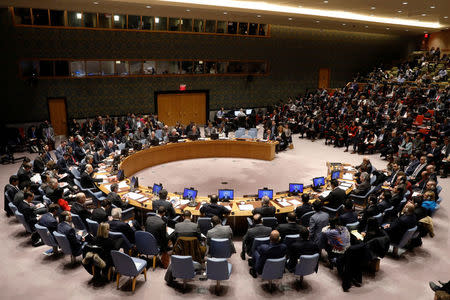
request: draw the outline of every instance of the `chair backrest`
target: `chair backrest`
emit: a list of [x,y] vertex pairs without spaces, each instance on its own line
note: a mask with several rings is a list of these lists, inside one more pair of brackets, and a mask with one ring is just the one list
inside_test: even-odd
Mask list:
[[172,274],[174,278],[187,279],[191,279],[195,277],[195,272],[192,257],[188,256],[172,255],[171,258],[171,264]]
[[43,241],[46,245],[53,247],[57,247],[58,245],[52,234],[49,232],[48,228],[45,227],[38,224],[35,224],[35,226],[36,230]]
[[136,231],[135,234],[135,243],[137,250],[140,254],[149,255],[156,255],[158,254],[160,250],[158,246],[158,244],[155,238],[151,233],[143,231]]
[[211,218],[207,217],[199,217],[197,221],[199,227],[202,234],[206,235],[207,231],[211,229],[212,227]]
[[285,268],[286,258],[284,257],[276,259],[267,259],[264,265],[263,271],[261,277],[264,280],[268,280],[281,279],[283,276],[284,270]]
[[110,231],[109,234],[109,235],[112,239],[116,239],[120,238],[124,239],[122,241],[121,248],[122,248],[127,251],[132,248],[132,245],[126,236],[121,232],[114,232]]
[[147,218],[149,216],[155,216],[158,214],[155,212],[147,212],[146,216],[147,214]]
[[71,172],[74,177],[78,180],[80,179],[80,175],[81,175],[78,169],[74,167],[74,168],[71,169]]
[[312,211],[305,213],[301,218],[301,224],[306,227],[310,226],[309,225],[309,221],[311,217],[315,212],[316,211]]
[[276,217],[263,217],[262,219],[261,217],[262,223],[264,226],[271,227],[273,229],[278,225],[278,221]]
[[398,248],[402,248],[407,245],[410,240],[413,236],[417,229],[417,226],[416,226],[412,228],[407,230],[402,237],[398,245]]
[[55,231],[53,234],[59,246],[64,254],[68,255],[72,255],[72,251],[69,240],[67,239],[66,235],[60,233]]
[[442,190],[442,188],[439,184],[436,188],[437,195],[439,195]]
[[240,138],[245,134],[245,130],[238,130],[236,131],[235,132],[235,136],[236,138]]
[[225,258],[207,258],[206,269],[206,274],[208,279],[213,280],[228,280],[230,276],[231,270],[231,266]]
[[377,177],[378,176],[374,175],[370,177],[370,183],[372,186],[375,182],[377,178]]
[[14,214],[19,221],[24,227],[27,233],[32,233],[31,227],[29,225],[26,221],[23,214],[21,213],[17,210]]
[[138,272],[136,266],[131,257],[126,254],[119,251],[113,250],[111,252],[111,256],[115,267],[117,271],[120,275],[129,276],[136,276]]
[[392,206],[387,208],[386,208],[383,213],[384,221],[387,218],[389,218],[393,216],[394,211],[394,207]]
[[74,225],[75,228],[79,230],[86,230],[86,228],[80,216],[76,214],[72,213],[71,212],[72,217],[72,221]]
[[119,144],[118,145],[118,150],[120,150],[120,151],[124,149],[125,149],[126,144],[125,143],[121,143]]
[[52,205],[52,202],[50,198],[49,198],[45,195],[42,196],[43,198],[44,203],[48,205],[48,207],[51,203]]
[[346,224],[346,226],[349,231],[356,230],[359,226],[360,222],[359,224],[359,221],[355,221],[357,222],[351,223]]
[[18,211],[17,207],[13,204],[14,203],[9,202],[8,205],[12,212],[15,214],[16,211]]
[[217,238],[212,238],[210,242],[209,253],[211,257],[218,258],[227,258],[231,257],[232,254],[230,240],[226,238],[216,239]]
[[252,244],[252,251],[251,249],[252,256],[253,254],[257,248],[258,247],[263,244],[269,244],[270,242],[270,238],[268,237],[255,237]]
[[98,235],[97,234],[99,224],[97,222],[87,218],[86,221],[88,225],[88,231],[94,236]]
[[81,185],[81,183],[78,179],[74,178],[74,182],[76,186],[77,185],[82,191],[87,191],[87,189],[84,189]]
[[304,276],[309,275],[315,272],[316,272],[318,264],[319,256],[318,252],[317,254],[309,255],[301,255],[298,264],[296,265],[295,274],[296,275],[300,276]]
[[155,132],[155,137],[159,139],[161,142],[162,138],[162,131],[161,129],[157,129]]
[[372,217],[375,218],[377,220],[379,225],[381,225],[381,224],[383,220],[383,215],[384,214],[380,213]]
[[141,139],[140,142],[143,146],[144,145],[147,143],[147,140],[145,139]]
[[286,235],[284,239],[284,244],[289,248],[290,245],[298,239],[300,235],[298,234],[293,234],[291,235]]
[[126,221],[132,219],[134,216],[134,207],[130,207],[130,208],[123,210],[121,216],[122,216],[121,219],[122,221]]

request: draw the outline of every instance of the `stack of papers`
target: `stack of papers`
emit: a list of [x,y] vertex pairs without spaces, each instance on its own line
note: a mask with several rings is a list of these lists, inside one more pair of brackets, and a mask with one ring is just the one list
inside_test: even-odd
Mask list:
[[290,205],[292,204],[286,201],[281,201],[279,202],[278,203],[278,204],[284,207],[292,206]]
[[351,173],[345,173],[342,178],[342,179],[347,180],[353,180],[353,174]]
[[325,191],[319,194],[321,195],[319,196],[326,197],[330,194],[331,190],[327,190]]
[[[118,184],[119,191],[121,189],[125,189],[129,187],[129,185],[125,182],[127,181],[120,181]],[[105,188],[109,191],[111,191],[110,188],[112,184],[107,184],[109,185],[105,185]]]
[[253,205],[249,204],[244,204],[242,205],[243,204],[239,205],[239,209],[242,211],[249,211],[253,210],[254,206],[253,208]]
[[230,206],[228,205],[224,205],[225,208],[229,211],[231,211],[232,210]]
[[301,204],[301,202],[295,199],[291,200],[290,199],[290,203],[295,206],[297,206]]
[[99,174],[98,176],[97,174],[95,178],[100,179],[106,179],[109,177],[107,175],[103,174]]
[[356,171],[356,169],[351,166],[346,166],[345,165],[344,170],[351,171]]
[[42,184],[40,183],[42,183],[40,174],[35,174],[30,180],[34,183]]
[[144,195],[133,192],[128,192],[130,193],[125,194],[124,197],[129,198],[133,200],[137,200],[144,197]]

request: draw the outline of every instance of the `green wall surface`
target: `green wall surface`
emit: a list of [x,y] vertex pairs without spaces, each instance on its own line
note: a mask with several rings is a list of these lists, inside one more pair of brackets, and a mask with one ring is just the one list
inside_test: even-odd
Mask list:
[[[145,32],[39,28],[13,27],[7,8],[0,8],[0,32],[2,36],[2,60],[8,71],[0,75],[2,88],[7,91],[2,101],[7,109],[2,114],[3,122],[14,123],[42,120],[48,118],[47,97],[66,97],[69,118],[79,118],[90,117],[100,114],[120,115],[128,112],[141,113],[150,113],[154,111],[154,91],[177,90],[180,83],[186,83],[189,90],[209,90],[210,109],[242,107],[259,107],[275,103],[290,96],[295,96],[317,86],[319,68],[331,68],[331,88],[342,87],[358,72],[365,72],[380,63],[387,63],[403,58],[416,47],[417,38],[383,34],[375,34],[279,26],[271,26],[271,38],[265,38]],[[39,79],[34,83],[19,78],[18,61],[24,58],[114,59],[221,59],[266,60],[271,68],[268,76],[253,76],[250,81],[246,76],[213,76],[102,78],[60,79]]]

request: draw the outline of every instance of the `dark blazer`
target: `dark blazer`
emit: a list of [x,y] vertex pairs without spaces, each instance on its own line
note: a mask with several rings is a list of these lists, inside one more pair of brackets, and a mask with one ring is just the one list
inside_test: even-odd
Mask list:
[[352,223],[359,221],[358,220],[356,212],[352,211],[347,211],[345,212],[339,216],[340,223],[345,226],[346,225]]
[[107,200],[108,200],[113,204],[118,207],[124,209],[127,207],[127,203],[123,201],[122,200],[120,196],[116,193],[114,192],[110,192],[107,196]]
[[71,207],[71,213],[73,213],[79,215],[86,227],[87,229],[88,227],[88,225],[86,221],[86,218],[91,218],[91,212],[84,207],[84,206],[77,202],[74,202]]
[[320,200],[325,203],[328,202],[325,206],[335,209],[342,205],[347,197],[345,191],[337,187],[331,191],[326,197],[319,197]]
[[90,175],[86,172],[83,172],[80,177],[80,182],[82,187],[86,189],[95,188],[96,188],[95,183],[96,182],[101,182],[104,180],[102,179],[95,179]]
[[163,221],[161,217],[157,216],[149,216],[146,221],[145,228],[146,231],[152,234],[155,238],[162,252],[166,252],[167,250],[168,245],[167,226],[165,222]]
[[110,231],[115,232],[119,232],[123,233],[130,243],[134,244],[135,242],[135,235],[134,231],[129,225],[129,224],[119,220],[113,220],[108,222],[110,225]]
[[247,233],[244,235],[243,240],[243,246],[242,250],[247,252],[247,254],[251,256],[252,255],[251,250],[254,238],[259,237],[265,237],[269,236],[272,230],[270,227],[265,226],[261,224],[258,224],[253,227],[248,229]]
[[76,255],[80,253],[81,253],[82,244],[80,236],[76,234],[75,229],[70,225],[66,222],[62,222],[58,224],[57,228],[57,232],[66,235],[66,236],[69,241],[71,248],[73,254]]
[[74,156],[75,159],[79,162],[85,158],[86,154],[85,150],[82,147],[78,146],[76,147],[75,147],[73,156]]
[[31,179],[32,175],[31,171],[25,171],[27,170],[20,168],[17,174],[17,175],[19,179],[19,188],[22,189],[27,185],[31,183]]
[[281,224],[277,226],[276,230],[279,231],[281,239],[281,241],[284,241],[286,235],[299,234],[303,228],[304,227],[300,225],[295,223],[284,223],[286,224]]
[[44,172],[45,168],[45,163],[41,156],[37,156],[34,160],[33,165],[33,171],[34,173],[38,173],[40,174]]
[[262,273],[264,266],[265,263],[267,259],[277,258],[281,258],[285,256],[287,251],[287,249],[286,245],[281,243],[275,244],[270,243],[272,244],[264,244],[259,246],[257,250],[259,254],[259,258],[256,258],[255,267],[256,271],[260,274]]
[[412,228],[417,225],[417,220],[415,215],[411,215],[403,215],[401,216],[392,223],[389,228],[385,229],[388,234],[392,242],[396,243],[399,242],[403,235],[407,230]]
[[34,209],[31,206],[31,205],[22,200],[23,201],[19,201],[17,207],[18,211],[24,215],[24,218],[25,220],[34,232],[34,226],[37,222],[36,214]]
[[384,210],[392,206],[391,202],[386,200],[385,198],[384,200],[383,200],[377,204],[378,210],[380,212],[384,212]]
[[176,224],[175,227],[175,231],[173,237],[175,242],[178,237],[196,237],[199,239],[201,236],[200,230],[197,223],[194,223],[189,220],[183,220],[185,221]]
[[263,206],[261,207],[255,208],[252,212],[253,215],[258,214],[259,214],[263,217],[274,217],[276,212],[276,208],[272,206]]
[[226,215],[230,212],[222,205],[220,205],[216,203],[209,203],[211,204],[207,204],[203,205],[200,209],[200,212],[206,216],[206,217],[210,217],[217,216],[222,219],[224,215]]
[[289,259],[287,263],[287,267],[289,271],[293,272],[295,269],[298,260],[301,255],[311,255],[317,253],[319,253],[319,248],[315,243],[310,240],[304,240],[298,239],[293,243],[292,243],[288,249],[288,255]]
[[358,195],[364,195],[369,191],[371,186],[369,181],[365,181],[358,185],[357,186],[352,192],[353,194]]
[[59,174],[69,173],[70,175],[70,170],[66,160],[62,157],[60,158],[59,158],[57,162],[57,166]]
[[47,214],[42,215],[38,222],[39,225],[46,227],[52,233],[57,230],[58,222],[54,216],[50,213],[45,213]]
[[108,215],[106,211],[102,208],[95,208],[92,212],[91,217],[90,219],[97,222],[98,223],[107,222],[108,220]]
[[419,160],[417,160],[409,164],[406,168],[405,172],[407,176],[411,176],[412,174],[419,164],[420,163]]
[[175,217],[175,211],[172,204],[168,201],[159,199],[158,200],[154,200],[152,203],[152,209],[156,211],[160,206],[164,206],[166,209],[166,216],[171,219]]
[[297,217],[297,219],[300,219],[304,214],[313,210],[311,205],[310,205],[308,201],[307,203],[304,203],[300,206],[299,206],[295,209],[295,213]]

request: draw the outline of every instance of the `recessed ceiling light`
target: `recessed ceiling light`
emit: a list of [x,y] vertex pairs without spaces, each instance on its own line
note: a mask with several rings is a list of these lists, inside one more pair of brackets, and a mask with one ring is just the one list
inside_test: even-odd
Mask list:
[[407,29],[404,31],[408,32],[410,30]]
[[370,27],[366,25],[365,28],[369,28]]
[[408,2],[404,2],[401,4],[406,5],[408,4]]
[[119,21],[120,18],[119,15],[114,15],[114,21]]
[[372,5],[371,10],[375,10],[377,8],[373,6]]
[[323,2],[323,3],[328,4],[328,1],[326,0],[324,1]]
[[98,2],[93,2],[94,5],[98,5],[100,3]]
[[288,20],[293,20],[293,18],[289,17]]
[[424,13],[420,15],[425,16],[427,15]]
[[445,19],[448,19],[448,16],[444,16]]
[[320,23],[320,21],[318,20],[314,21],[317,23]]
[[430,6],[431,9],[434,9],[436,7],[434,6]]
[[76,15],[77,19],[81,19],[82,17],[82,13],[77,13]]
[[341,25],[346,26],[346,24],[344,23]]
[[301,8],[304,6],[300,5],[297,7]]
[[261,15],[257,15],[258,18],[261,18]]
[[402,13],[402,10],[399,10],[396,12],[401,13]]
[[159,17],[155,17],[155,23],[157,23],[158,24],[160,20]]
[[146,8],[148,8],[148,9],[152,7],[149,5],[147,5]]
[[229,13],[225,12],[222,14],[226,15]]
[[186,9],[186,12],[190,12],[190,9]]
[[386,30],[390,30],[389,26],[388,28],[387,26]]

